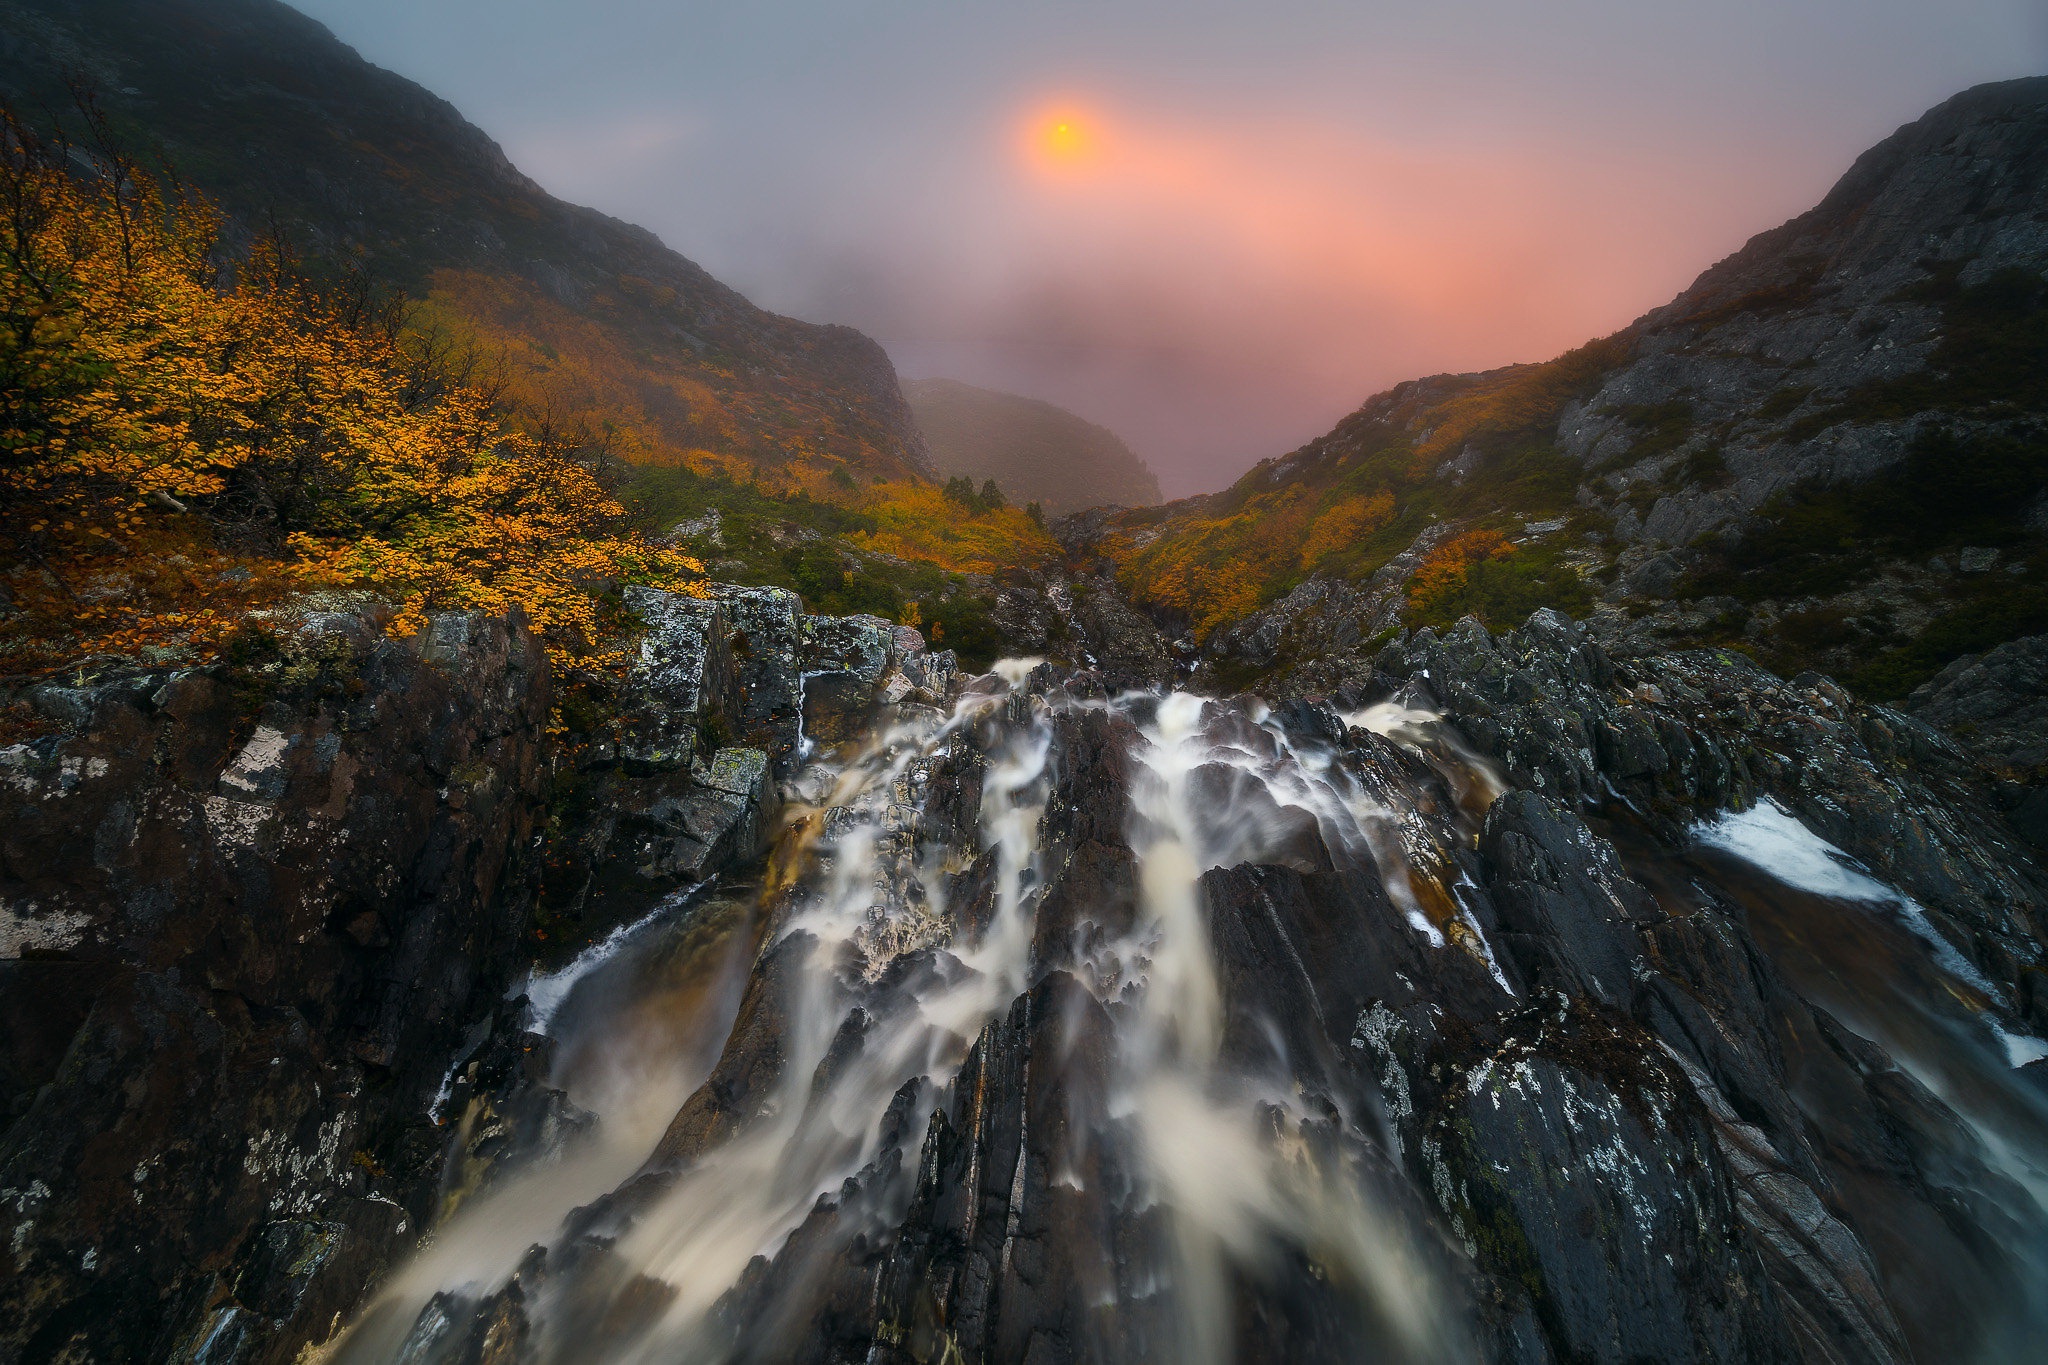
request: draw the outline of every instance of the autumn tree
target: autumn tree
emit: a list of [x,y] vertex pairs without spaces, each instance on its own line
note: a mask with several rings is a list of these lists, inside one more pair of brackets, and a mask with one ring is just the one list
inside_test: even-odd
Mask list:
[[0,640],[9,668],[152,647],[203,656],[254,607],[311,587],[363,587],[393,602],[392,631],[411,632],[434,607],[523,608],[562,659],[598,648],[600,595],[624,580],[688,586],[702,575],[694,561],[642,541],[592,474],[586,442],[512,420],[478,355],[409,325],[406,309],[353,278],[315,288],[273,231],[236,250],[223,215],[162,168],[147,168],[118,148],[88,98],[80,100],[81,142],[42,132],[0,107],[0,528],[8,609]]

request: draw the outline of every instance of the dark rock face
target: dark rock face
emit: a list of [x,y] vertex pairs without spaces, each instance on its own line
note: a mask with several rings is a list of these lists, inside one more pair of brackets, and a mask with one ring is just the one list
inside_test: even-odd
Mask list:
[[1015,574],[1006,579],[998,595],[994,617],[1014,656],[1041,656],[1096,670],[1107,678],[1125,685],[1152,685],[1172,677],[1182,656],[1155,625],[1126,601],[1108,573],[1069,577]]
[[[1211,700],[1043,663],[965,681],[913,631],[871,618],[802,618],[781,597],[722,589],[710,600],[638,592],[646,632],[621,687],[616,739],[581,753],[584,805],[562,814],[542,658],[518,624],[447,615],[410,646],[387,641],[366,615],[308,614],[264,673],[133,675],[21,694],[54,733],[0,752],[6,1130],[0,1161],[9,1237],[4,1359],[285,1361],[321,1341],[341,1361],[614,1361],[642,1352],[773,1361],[1387,1360],[2024,1360],[2047,1319],[2048,1218],[2022,1184],[2048,1155],[2041,1065],[2043,872],[1982,779],[1984,762],[2025,748],[2033,685],[2025,649],[1952,670],[1918,705],[1953,726],[1979,718],[1975,757],[1916,718],[1711,652],[1615,660],[1584,628],[1548,611],[1499,636],[1471,623],[1332,658],[1333,694]],[[650,1067],[649,1033],[702,1058],[585,1207],[441,1282],[380,1276],[428,1228],[491,1227],[495,1202],[576,1169],[623,1113],[580,1068]],[[600,987],[577,996],[534,965],[525,933],[539,887],[579,875],[589,937],[612,927]],[[698,885],[774,846],[760,877]]]
[[800,674],[803,649],[800,623],[802,604],[797,594],[784,589],[719,586],[713,591],[731,621],[736,668],[734,683],[737,690],[730,723],[737,738],[764,751],[777,779],[791,771],[802,726]]
[[1444,715],[1503,766],[1512,785],[1574,802],[1599,804],[1617,795],[1671,835],[1699,815],[1772,797],[1841,849],[1913,898],[2037,1026],[2048,1022],[2048,981],[2042,967],[2042,915],[2048,912],[2048,881],[2029,850],[1986,799],[1968,757],[1944,736],[1899,711],[1857,703],[1829,680],[1810,673],[1786,683],[1735,654],[1697,652],[1613,661],[1586,631],[1556,613],[1538,612],[1523,630],[1495,637],[1468,620],[1441,636],[1425,631],[1380,653],[1375,674],[1340,695],[1361,698],[1401,693]]
[[[506,1173],[557,1159],[588,1139],[596,1120],[553,1084],[555,1041],[528,1031],[527,1001],[500,999],[534,957],[528,931],[539,891],[550,889],[593,937],[671,895],[759,857],[781,804],[769,745],[793,754],[799,679],[814,660],[786,592],[723,588],[711,600],[629,588],[630,604],[648,626],[619,692],[614,737],[579,750],[573,771],[545,736],[552,694],[545,658],[520,621],[441,615],[410,645],[385,639],[374,611],[311,611],[286,619],[279,657],[236,672],[131,673],[80,686],[31,685],[12,698],[43,737],[0,750],[0,1106],[0,1199],[8,1212],[10,1271],[0,1296],[0,1359],[282,1361],[324,1336],[393,1258],[465,1201],[488,1196]],[[806,618],[811,635],[875,646],[854,711],[951,684],[951,659],[883,625]],[[723,736],[759,737],[764,747],[717,746]]]
[[79,687],[30,687],[21,699],[59,727],[52,735],[0,752],[0,896],[7,925],[0,988],[10,1019],[34,1022],[9,1034],[0,1181],[10,1215],[9,1272],[0,1282],[0,1356],[23,1360],[289,1359],[298,1342],[323,1334],[395,1250],[409,1244],[429,1220],[441,1139],[426,1112],[464,1023],[518,962],[528,905],[520,859],[536,827],[550,686],[544,658],[520,622],[442,615],[413,647],[392,643],[361,616],[313,616],[289,643],[288,665],[301,675],[262,700],[234,679],[205,673],[130,674]]
[[2048,849],[2048,636],[2034,636],[2004,644],[1984,654],[1958,660],[1912,695],[1905,708],[1922,721],[1943,729],[1992,774],[1998,799],[2013,827],[2038,849]]
[[[2048,1218],[2014,1182],[1998,1142],[2039,1153],[2043,1098],[2012,1070],[1984,1016],[2039,1031],[2040,872],[1975,792],[1963,754],[1903,714],[1855,706],[1822,679],[1778,680],[1742,661],[1703,654],[1616,663],[1577,626],[1541,613],[1522,632],[1422,634],[1390,647],[1331,704],[1107,695],[1102,674],[1045,668],[970,682],[951,725],[906,700],[881,747],[847,760],[836,800],[784,844],[765,939],[722,1057],[634,1178],[572,1220],[504,1282],[416,1300],[377,1349],[412,1360],[616,1358],[642,1351],[780,1361],[1355,1359],[1865,1361],[2024,1356]],[[1763,799],[1804,839],[1826,838],[1905,895],[1880,912],[1847,880],[1818,891],[1695,839],[1698,823]],[[1955,948],[1930,953],[1903,906]]]

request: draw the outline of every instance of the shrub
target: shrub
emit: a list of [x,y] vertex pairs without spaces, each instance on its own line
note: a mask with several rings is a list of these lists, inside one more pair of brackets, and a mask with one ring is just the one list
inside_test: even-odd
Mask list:
[[522,606],[560,659],[600,652],[600,597],[621,580],[691,588],[700,573],[694,560],[643,542],[590,472],[561,445],[512,428],[470,361],[406,327],[406,315],[359,284],[317,291],[273,241],[232,257],[216,209],[125,157],[101,135],[89,155],[38,134],[0,108],[0,537],[8,546],[7,588],[16,608],[0,635],[15,666],[159,646],[204,655],[217,650],[247,610],[307,586],[361,586],[397,600],[393,633],[416,631],[429,608]]

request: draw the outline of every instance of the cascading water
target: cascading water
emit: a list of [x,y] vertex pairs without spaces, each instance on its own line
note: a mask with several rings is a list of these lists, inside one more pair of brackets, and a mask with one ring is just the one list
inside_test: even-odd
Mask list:
[[[1503,780],[1424,710],[1388,703],[1352,714],[1157,693],[1079,694],[1025,660],[968,684],[948,713],[908,705],[860,747],[818,761],[789,789],[826,794],[792,810],[760,884],[662,907],[565,978],[536,983],[534,1018],[560,1041],[551,1083],[597,1119],[586,1138],[473,1196],[363,1314],[338,1348],[341,1360],[724,1361],[1470,1359],[1477,1346],[1472,1260],[1496,1256],[1507,1222],[1447,1152],[1482,1140],[1454,1116],[1505,1078],[1521,1100],[1543,1093],[1514,1030],[1553,1028],[1567,1008],[1512,977],[1474,847]],[[1403,1042],[1455,1015],[1498,1021],[1465,1080],[1431,1081]],[[1662,1122],[1567,1083],[1564,1113],[1587,1134]],[[1588,1137],[1583,1162],[1633,1199],[1641,1153]],[[1685,1235],[1645,1205],[1644,1239]],[[1443,1097],[1425,1120],[1417,1091],[1432,1084]]]

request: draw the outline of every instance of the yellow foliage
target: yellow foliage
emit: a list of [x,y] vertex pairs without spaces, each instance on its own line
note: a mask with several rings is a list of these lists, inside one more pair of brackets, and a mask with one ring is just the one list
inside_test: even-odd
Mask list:
[[1410,607],[1424,611],[1440,599],[1464,585],[1473,566],[1483,560],[1504,558],[1513,553],[1514,547],[1501,531],[1489,529],[1478,529],[1463,533],[1444,543],[1426,557],[1411,579],[1408,590]]
[[1007,507],[975,511],[946,496],[942,489],[930,483],[902,481],[869,486],[849,500],[878,523],[874,532],[855,532],[847,538],[856,548],[906,559],[928,562],[953,572],[991,574],[1012,566],[1030,566],[1047,563],[1059,554],[1059,544],[1021,509]]
[[1370,496],[1358,495],[1340,501],[1319,516],[1311,526],[1300,553],[1300,563],[1303,570],[1312,568],[1331,552],[1347,547],[1391,521],[1396,506],[1392,491],[1383,489]]
[[1494,374],[1441,402],[1431,413],[1432,428],[1415,448],[1410,471],[1418,477],[1434,469],[1442,460],[1458,453],[1468,442],[1488,434],[1513,432],[1553,424],[1563,404],[1625,358],[1627,344],[1618,336],[1592,341],[1548,362],[1512,367]]
[[562,447],[505,427],[489,396],[441,366],[361,291],[318,295],[292,278],[275,251],[261,245],[227,271],[218,212],[104,151],[88,173],[75,175],[56,146],[1,113],[0,118],[0,516],[12,615],[0,629],[0,647],[18,665],[161,644],[203,654],[251,607],[307,585],[362,585],[399,600],[394,631],[415,630],[431,607],[524,608],[561,659],[597,648],[596,593],[623,580],[689,586],[702,568],[627,531],[621,509]]
[[1314,507],[1312,494],[1297,485],[1250,496],[1231,513],[1216,517],[1187,516],[1169,523],[1164,534],[1149,539],[1142,533],[1106,537],[1101,550],[1117,564],[1119,581],[1137,602],[1185,616],[1198,641],[1225,623],[1256,607],[1266,586],[1295,571]]

